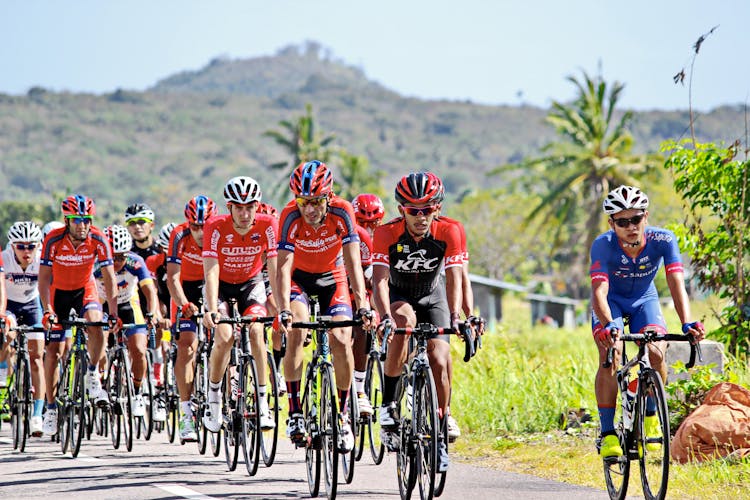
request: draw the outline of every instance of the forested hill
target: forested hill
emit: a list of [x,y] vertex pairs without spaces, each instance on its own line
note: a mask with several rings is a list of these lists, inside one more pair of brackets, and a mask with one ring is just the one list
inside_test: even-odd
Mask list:
[[[289,154],[262,134],[284,120],[294,121],[305,113],[305,105],[311,104],[319,133],[336,135],[335,145],[368,159],[372,169],[382,170],[388,191],[399,174],[418,169],[431,169],[443,175],[450,190],[494,186],[499,181],[484,174],[497,166],[537,153],[542,145],[558,138],[544,120],[547,110],[529,106],[491,106],[455,101],[429,101],[404,97],[368,79],[362,71],[334,59],[314,43],[302,48],[290,47],[274,56],[243,60],[215,59],[198,71],[186,71],[161,80],[145,93],[120,90],[104,95],[55,93],[36,86],[22,96],[0,95],[0,202],[24,200],[48,205],[65,193],[81,192],[94,197],[103,216],[112,219],[131,201],[145,201],[153,206],[162,220],[179,218],[186,199],[201,192],[219,198],[224,181],[232,175],[252,175],[265,185],[278,180],[281,172],[269,170],[268,165],[290,159]],[[637,113],[633,129],[636,151],[656,150],[663,139],[689,136],[687,111]],[[700,140],[731,141],[744,135],[744,112],[739,106],[721,108],[699,117],[696,126]]]

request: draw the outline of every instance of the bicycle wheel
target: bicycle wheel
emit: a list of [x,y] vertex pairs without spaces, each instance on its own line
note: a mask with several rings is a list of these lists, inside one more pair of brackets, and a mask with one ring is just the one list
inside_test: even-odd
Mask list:
[[338,461],[339,457],[338,446],[338,413],[334,380],[331,365],[324,365],[321,369],[320,402],[320,432],[322,439],[323,468],[324,476],[324,484],[328,499],[335,498],[336,494],[338,477]]
[[264,465],[269,467],[273,464],[275,457],[278,439],[279,419],[279,393],[277,373],[277,368],[272,353],[268,351],[267,356],[267,365],[269,381],[267,385],[267,402],[270,413],[273,418],[275,425],[273,429],[262,430],[261,435],[261,453]]
[[238,367],[240,379],[240,394],[238,402],[242,425],[241,430],[241,437],[244,459],[247,471],[250,476],[254,476],[257,472],[259,463],[260,441],[260,411],[258,397],[258,385],[255,362],[252,356],[246,355]]
[[319,492],[321,463],[319,413],[317,409],[319,402],[317,397],[319,384],[318,383],[317,374],[313,368],[314,364],[309,363],[306,371],[305,382],[302,403],[302,408],[305,421],[306,430],[309,437],[305,447],[305,456],[308,485],[311,497],[317,497]]
[[612,500],[623,500],[626,496],[628,487],[630,468],[630,461],[628,455],[628,450],[627,441],[621,421],[616,424],[617,434],[622,448],[625,454],[622,456],[603,459],[603,466],[606,486],[609,495]]
[[[367,364],[367,369],[365,383],[365,389],[373,408],[377,411],[382,405],[383,366],[381,361],[376,357],[369,357]],[[380,433],[380,425],[376,413],[372,413],[374,414],[368,419],[367,430],[369,441],[369,446],[372,458],[375,464],[378,465],[382,462],[385,454],[385,445],[381,442]]]
[[[357,450],[356,443],[351,452],[341,453],[340,459],[342,467],[343,478],[346,484],[350,484],[353,479]],[[354,436],[359,436],[359,430],[358,421],[359,419],[356,400],[357,393],[352,382],[347,403],[347,409],[350,419],[351,430],[352,430]]]
[[413,411],[413,428],[417,439],[416,448],[417,481],[419,485],[420,496],[421,500],[431,500],[434,494],[435,478],[437,468],[438,452],[439,422],[437,416],[437,399],[434,381],[431,370],[426,366],[415,380]]
[[120,408],[119,397],[119,368],[117,359],[115,357],[110,363],[107,372],[106,388],[110,404],[107,409],[103,409],[107,414],[107,418],[109,422],[110,436],[114,449],[119,449],[121,443],[122,427],[122,412]]
[[[670,431],[668,410],[664,388],[660,375],[654,370],[642,370],[639,376],[638,407],[635,425],[639,454],[640,474],[645,498],[649,500],[660,500],[666,497],[668,484],[669,464],[669,443]],[[647,417],[647,401],[651,398],[656,411],[654,415]],[[647,418],[652,421],[654,425],[647,425]]]
[[[434,494],[435,498],[441,496],[444,490],[447,477],[447,471],[443,472],[436,472],[436,476]],[[443,443],[447,453],[449,441],[447,433],[447,414],[444,414],[440,421],[440,428],[439,443]]]
[[193,401],[196,408],[195,416],[195,427],[197,438],[198,450],[201,455],[205,454],[207,448],[208,438],[208,430],[203,426],[202,419],[205,413],[207,402],[206,398],[208,386],[208,361],[206,352],[200,349],[196,358],[195,372],[193,383]]
[[131,374],[131,369],[129,359],[125,350],[121,350],[117,360],[120,367],[118,374],[119,379],[118,386],[118,400],[122,415],[122,426],[126,449],[128,452],[132,451],[133,442],[134,420],[132,412],[132,406],[134,389]]
[[174,368],[174,356],[176,356],[175,352],[170,352],[165,360],[164,371],[164,390],[167,415],[166,424],[169,443],[174,443],[176,435],[176,431],[178,426],[179,412],[179,397],[177,389]]
[[145,411],[144,416],[139,418],[141,429],[143,436],[146,441],[150,440],[152,434],[154,429],[154,420],[153,418],[155,409],[153,389],[154,385],[152,372],[153,368],[152,355],[151,351],[146,349],[146,373],[145,377],[142,381],[141,391],[145,404]]
[[19,362],[15,370],[13,383],[10,386],[9,398],[11,407],[11,428],[13,439],[13,450],[18,449],[22,452],[24,451],[26,442],[26,432],[28,419],[24,417],[24,407],[26,372],[23,368],[23,359],[19,359]]
[[81,448],[82,437],[85,432],[86,424],[86,397],[85,378],[87,367],[85,356],[77,356],[73,376],[73,384],[71,388],[71,396],[67,414],[69,421],[70,446],[72,456],[77,457]]
[[60,442],[62,454],[66,454],[70,444],[70,429],[69,425],[70,421],[67,414],[70,408],[69,400],[71,387],[76,354],[71,350],[62,365],[57,391],[58,420],[57,433]]
[[416,439],[412,424],[411,401],[407,401],[406,395],[408,386],[411,385],[411,378],[404,368],[398,383],[396,392],[398,404],[400,411],[399,436],[400,438],[399,447],[397,453],[397,475],[401,499],[406,500],[410,499],[414,487],[416,483],[416,458],[415,445]]

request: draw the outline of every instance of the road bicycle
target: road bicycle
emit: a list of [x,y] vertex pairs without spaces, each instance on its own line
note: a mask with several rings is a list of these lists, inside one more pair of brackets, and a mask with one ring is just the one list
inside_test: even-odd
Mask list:
[[[623,500],[627,495],[631,461],[639,461],[641,481],[645,499],[665,499],[668,485],[670,442],[670,430],[667,400],[662,379],[659,373],[651,367],[647,345],[660,341],[679,341],[690,342],[691,353],[687,368],[694,367],[696,356],[702,361],[702,356],[699,344],[694,343],[692,336],[679,334],[660,334],[654,329],[647,329],[641,333],[622,335],[618,338],[623,341],[620,366],[616,373],[621,409],[615,428],[623,453],[620,457],[603,457],[603,469],[608,493],[612,499]],[[650,436],[646,428],[646,419],[649,398],[659,425],[651,427]],[[636,356],[628,360],[624,342],[637,342],[638,352]],[[610,368],[614,357],[614,348],[609,348],[603,367]],[[638,373],[631,379],[637,366]],[[597,450],[602,444],[597,439]]]
[[240,446],[243,451],[243,457],[248,475],[253,476],[257,473],[260,459],[261,438],[259,393],[256,361],[252,355],[250,343],[250,325],[257,323],[270,324],[274,321],[275,317],[240,316],[235,299],[229,299],[232,317],[219,319],[218,324],[230,324],[235,328],[234,339],[229,362],[223,381],[222,394],[222,424],[225,446],[225,457],[229,471],[236,470]]
[[169,346],[164,355],[164,361],[162,365],[161,384],[156,386],[153,397],[154,408],[164,408],[166,415],[166,419],[162,422],[155,422],[155,429],[159,432],[166,428],[167,434],[168,442],[173,443],[175,439],[177,432],[179,417],[179,396],[175,374],[175,364],[177,356],[177,346],[176,342],[179,332],[177,327],[179,318],[172,327],[171,335]]
[[[374,409],[380,408],[382,404],[383,382],[383,363],[380,358],[380,351],[377,345],[376,336],[370,332],[366,332],[368,349],[368,358],[366,366],[365,385],[365,393],[368,397]],[[381,442],[380,433],[380,425],[377,417],[375,413],[371,415],[360,415],[356,445],[356,460],[359,461],[363,455],[366,442],[369,442],[369,449],[373,461],[377,466],[381,463],[385,455],[385,444]]]
[[[30,361],[26,334],[30,332],[45,332],[45,328],[20,325],[14,328],[16,336],[11,345],[15,353],[15,359],[13,375],[9,380],[7,396],[13,445],[13,449],[24,453],[27,440],[30,433],[29,426],[33,404],[33,400]],[[4,318],[0,323],[0,329],[4,337],[6,326]],[[1,349],[4,342],[0,342]]]
[[[279,385],[278,371],[281,368],[276,365],[274,358],[272,345],[270,337],[271,331],[271,327],[267,324],[264,328],[264,335],[266,346],[268,347],[267,360],[268,377],[269,381],[267,385],[267,401],[269,410],[275,424],[274,429],[261,429],[261,442],[260,451],[265,466],[269,467],[274,463],[278,440],[280,407],[279,406],[279,399],[282,389]],[[282,351],[285,351],[285,345],[286,337],[282,334]]]
[[396,390],[396,399],[399,409],[399,444],[397,454],[397,475],[401,499],[410,500],[415,484],[419,484],[420,499],[430,500],[435,496],[436,476],[438,467],[439,445],[448,429],[438,418],[438,409],[436,388],[429,362],[427,350],[429,340],[444,334],[455,334],[462,337],[465,345],[464,361],[468,362],[474,354],[474,342],[472,338],[470,325],[466,321],[459,330],[437,327],[429,323],[420,323],[416,327],[400,328],[385,327],[381,351],[381,360],[385,360],[389,335],[410,335],[414,353],[404,366]]
[[199,305],[200,311],[191,318],[197,324],[196,336],[198,345],[195,356],[193,387],[191,398],[191,403],[194,409],[194,421],[197,438],[198,450],[200,454],[205,454],[210,441],[212,454],[215,457],[219,455],[221,442],[219,434],[210,432],[203,424],[203,416],[207,413],[208,403],[207,399],[209,387],[209,363],[210,355],[213,344],[213,337],[212,332],[205,329],[202,320],[204,314],[201,303]]
[[[305,371],[305,382],[301,404],[308,437],[305,445],[308,485],[311,496],[318,496],[320,485],[321,461],[323,466],[325,490],[329,499],[335,498],[337,489],[338,473],[340,423],[337,402],[337,393],[328,336],[328,332],[334,328],[355,326],[362,323],[360,319],[352,320],[333,321],[331,316],[319,316],[319,306],[316,297],[310,297],[311,319],[307,322],[292,322],[292,328],[309,329],[312,333],[312,340],[314,347],[312,358],[307,364]],[[351,397],[357,397],[355,392]]]
[[146,314],[147,323],[146,325],[147,331],[147,348],[145,353],[146,363],[146,372],[141,384],[141,393],[145,406],[144,416],[135,416],[135,438],[140,439],[142,435],[147,442],[151,437],[156,423],[154,419],[156,409],[155,394],[155,387],[153,371],[153,353],[156,346],[156,328],[152,321],[152,314]]
[[57,434],[60,441],[62,453],[67,453],[69,447],[73,457],[77,457],[79,453],[83,435],[88,428],[87,420],[92,413],[85,381],[89,363],[89,356],[86,348],[89,327],[108,327],[108,323],[102,321],[92,322],[77,316],[73,310],[70,318],[66,320],[61,320],[56,323],[65,328],[72,328],[73,332],[72,346],[63,361],[60,379],[58,384],[56,398],[58,409],[58,425]]

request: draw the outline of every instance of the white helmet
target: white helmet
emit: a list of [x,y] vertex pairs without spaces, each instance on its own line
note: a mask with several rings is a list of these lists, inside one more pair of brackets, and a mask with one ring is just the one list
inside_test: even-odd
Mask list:
[[159,246],[166,250],[168,247],[171,234],[176,226],[176,223],[170,222],[163,226],[160,230],[157,238],[157,242]]
[[132,204],[126,208],[125,213],[125,221],[128,222],[129,220],[142,218],[154,221],[155,218],[153,210],[146,204],[136,203],[138,204]]
[[637,209],[644,210],[648,208],[649,202],[648,197],[639,189],[632,186],[622,185],[609,192],[603,203],[603,209],[606,214],[611,215],[630,209]]
[[63,222],[59,221],[51,221],[47,223],[42,227],[42,239],[46,238],[47,234],[53,230],[55,229],[64,227],[65,225]]
[[255,201],[260,202],[262,193],[259,185],[253,178],[244,176],[239,176],[230,179],[226,184],[224,190],[224,197],[227,203],[248,204]]
[[109,240],[113,253],[119,254],[129,252],[133,245],[132,237],[126,227],[118,225],[111,225],[104,228],[104,234]]
[[17,221],[9,229],[7,235],[9,243],[28,242],[39,242],[42,238],[42,232],[38,225],[30,221]]

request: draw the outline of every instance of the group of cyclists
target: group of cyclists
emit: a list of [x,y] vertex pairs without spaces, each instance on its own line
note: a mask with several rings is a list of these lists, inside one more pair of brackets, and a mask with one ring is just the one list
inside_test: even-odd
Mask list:
[[[408,354],[404,337],[388,338],[382,407],[374,409],[364,386],[368,350],[365,332],[382,332],[392,327],[412,327],[423,322],[457,329],[463,320],[481,334],[484,321],[474,316],[465,233],[460,222],[439,214],[446,191],[440,178],[431,172],[410,173],[399,180],[395,190],[399,216],[385,223],[385,206],[375,194],[360,194],[350,202],[333,193],[333,174],[325,163],[315,160],[298,164],[290,178],[291,201],[279,211],[262,200],[261,186],[251,177],[239,176],[227,180],[223,193],[228,213],[221,215],[214,200],[202,194],[187,200],[182,223],[167,223],[156,233],[154,212],[143,202],[126,207],[123,222],[100,229],[92,223],[96,214],[94,200],[84,195],[70,195],[61,202],[63,222],[51,222],[42,228],[30,221],[15,222],[8,231],[8,245],[0,262],[0,318],[5,320],[3,352],[0,356],[0,384],[6,385],[12,366],[11,348],[15,325],[42,325],[47,333],[28,333],[34,405],[29,428],[33,437],[58,433],[55,394],[60,362],[72,335],[64,325],[72,315],[110,326],[87,328],[88,369],[85,383],[91,402],[106,406],[108,395],[102,384],[109,335],[123,333],[130,356],[134,394],[131,414],[143,417],[145,406],[142,390],[148,368],[146,360],[148,329],[156,329],[157,347],[174,341],[178,347],[174,370],[180,401],[179,433],[181,441],[196,441],[196,423],[215,433],[222,427],[221,387],[235,340],[233,327],[220,320],[230,315],[230,301],[243,316],[274,317],[273,358],[281,367],[276,380],[288,398],[287,436],[298,446],[305,446],[307,433],[299,397],[308,332],[291,324],[310,319],[310,298],[314,296],[322,313],[334,321],[360,319],[361,326],[332,328],[328,335],[339,404],[338,452],[349,452],[355,444],[348,398],[356,399],[358,414],[379,418],[383,443],[392,451],[398,450],[395,387]],[[461,431],[450,413],[452,365],[448,335],[430,340],[429,355],[438,395],[438,414],[447,417],[450,438],[457,438]],[[208,378],[207,409],[198,423],[191,397],[199,324],[212,333]],[[257,371],[261,429],[275,428],[266,399],[268,375],[266,363],[258,362]],[[250,325],[250,347],[255,360],[265,360],[267,349],[263,322]],[[154,350],[153,375],[158,385],[162,378],[163,349]],[[441,445],[438,469],[446,471],[449,463],[447,449]],[[154,421],[166,420],[165,408],[155,408]]]

